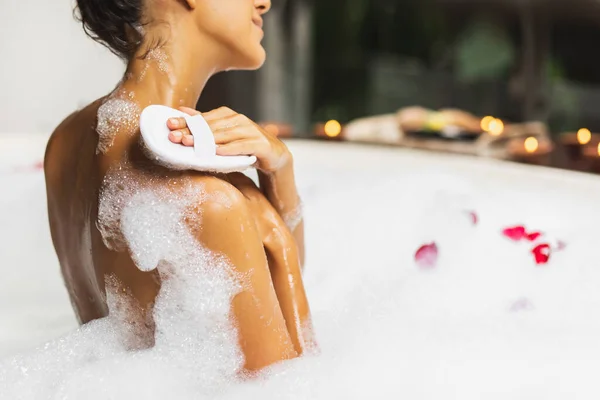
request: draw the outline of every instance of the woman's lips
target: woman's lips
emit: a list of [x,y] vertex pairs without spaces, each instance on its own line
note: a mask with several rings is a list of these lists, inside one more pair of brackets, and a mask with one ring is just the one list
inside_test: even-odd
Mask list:
[[263,20],[261,19],[253,19],[253,23],[259,28],[262,29],[263,27]]

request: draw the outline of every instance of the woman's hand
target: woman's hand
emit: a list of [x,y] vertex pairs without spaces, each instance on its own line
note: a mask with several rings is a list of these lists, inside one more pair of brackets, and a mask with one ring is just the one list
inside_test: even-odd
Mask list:
[[[217,145],[217,155],[225,156],[252,155],[257,157],[257,169],[267,173],[273,173],[289,164],[292,160],[291,154],[283,142],[273,135],[269,133],[248,118],[226,107],[222,107],[202,114],[212,131]],[[173,143],[179,143],[185,146],[193,146],[194,142],[184,118],[172,118],[168,120],[167,125],[171,130],[169,138]],[[180,110],[190,115],[196,115],[201,113],[193,109],[181,106]]]

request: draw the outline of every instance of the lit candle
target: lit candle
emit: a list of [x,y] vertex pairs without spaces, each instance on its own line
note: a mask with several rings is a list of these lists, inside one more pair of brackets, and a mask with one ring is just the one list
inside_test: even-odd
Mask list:
[[591,138],[591,133],[588,129],[584,128],[581,128],[577,133],[577,141],[582,145],[584,145],[590,142]]
[[538,138],[531,136],[524,139],[522,138],[516,138],[509,141],[507,148],[507,152],[510,159],[514,161],[530,164],[543,165],[548,165],[550,161],[550,156],[553,150],[553,144],[547,137],[540,137]]
[[503,121],[497,118],[490,116],[485,116],[481,121],[481,129],[486,132],[493,136],[501,136],[504,131],[504,125]]
[[497,118],[490,122],[489,129],[489,134],[493,136],[501,136],[504,131],[504,124],[501,120]]
[[330,120],[323,124],[323,123],[316,124],[315,129],[315,134],[320,137],[324,137],[330,139],[341,139],[343,130],[342,125],[338,121],[334,120]]
[[585,168],[586,170],[597,173],[600,173],[600,143],[596,144],[591,143],[584,147],[583,152],[583,157],[586,163]]
[[585,128],[581,128],[576,133],[570,132],[560,135],[559,141],[564,149],[567,156],[571,162],[577,162],[581,160],[583,147],[590,144],[595,144],[600,142],[600,135],[591,133],[589,129]]
[[480,126],[481,126],[482,131],[488,132],[491,123],[495,118],[491,116],[484,116],[486,117],[482,118]]
[[539,148],[539,144],[538,140],[534,137],[529,137],[525,140],[524,145],[525,151],[530,154],[532,154],[536,152]]

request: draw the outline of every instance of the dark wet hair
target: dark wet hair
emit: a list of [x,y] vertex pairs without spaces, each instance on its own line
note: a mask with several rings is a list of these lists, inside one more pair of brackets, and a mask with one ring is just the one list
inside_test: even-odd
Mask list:
[[75,11],[79,14],[75,16],[82,24],[84,30],[89,37],[105,46],[115,54],[125,60],[130,59],[138,49],[143,39],[142,26],[143,6],[144,0],[77,0],[77,5]]

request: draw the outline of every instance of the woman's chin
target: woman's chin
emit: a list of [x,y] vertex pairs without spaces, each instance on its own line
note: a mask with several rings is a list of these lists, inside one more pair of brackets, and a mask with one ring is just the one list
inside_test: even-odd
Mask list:
[[266,53],[263,49],[261,56],[257,59],[256,65],[254,69],[258,69],[262,67],[264,64],[266,60]]
[[224,70],[255,70],[260,68],[265,63],[266,57],[266,52],[264,48],[259,44],[252,44],[248,45],[243,48],[238,48],[236,52],[232,53],[228,61],[228,66]]
[[259,48],[252,52],[245,55],[243,65],[240,65],[239,69],[249,70],[253,70],[258,69],[262,67],[266,60],[266,53],[263,47],[259,45]]

